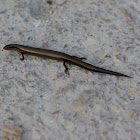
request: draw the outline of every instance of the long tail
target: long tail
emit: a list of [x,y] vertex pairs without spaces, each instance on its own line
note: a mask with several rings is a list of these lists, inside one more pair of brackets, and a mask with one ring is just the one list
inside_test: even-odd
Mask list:
[[[112,71],[101,68],[97,67],[95,67],[91,69],[91,71],[95,71],[96,72],[108,74],[112,75],[125,77],[129,78],[133,78],[132,77],[124,74]],[[95,68],[95,69],[94,70],[94,68]]]
[[74,59],[73,58],[69,60],[74,63],[74,64],[86,69],[90,70],[91,71],[102,73],[113,75],[117,76],[121,76],[131,78],[133,78],[129,76],[124,74],[112,71],[97,67],[87,63],[80,60]]

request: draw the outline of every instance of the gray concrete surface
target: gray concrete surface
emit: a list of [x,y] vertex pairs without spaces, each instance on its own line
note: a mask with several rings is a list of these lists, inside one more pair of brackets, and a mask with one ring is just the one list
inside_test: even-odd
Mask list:
[[[0,126],[7,126],[20,127],[22,133],[21,140],[98,140],[102,139],[109,140],[136,140],[140,139],[140,0],[134,0],[72,0],[54,1],[52,5],[47,4],[47,0],[0,0],[0,77]],[[16,52],[3,50],[4,45],[14,43],[42,48],[47,48],[44,44],[47,44],[49,49],[55,50],[78,56],[87,58],[86,62],[90,63],[97,66],[130,75],[134,78],[131,79],[90,72],[76,66],[70,65],[70,77],[67,77],[64,72],[64,68],[62,62],[26,55],[24,61],[20,61],[20,54]],[[5,137],[0,136],[0,138],[5,140]]]

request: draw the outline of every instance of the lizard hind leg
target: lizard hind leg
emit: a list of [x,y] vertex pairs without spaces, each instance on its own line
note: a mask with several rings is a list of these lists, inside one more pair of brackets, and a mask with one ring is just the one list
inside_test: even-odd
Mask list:
[[65,59],[63,62],[63,66],[65,67],[64,73],[65,72],[67,76],[68,74],[68,78],[69,76],[70,78],[69,69],[66,64],[67,61]]

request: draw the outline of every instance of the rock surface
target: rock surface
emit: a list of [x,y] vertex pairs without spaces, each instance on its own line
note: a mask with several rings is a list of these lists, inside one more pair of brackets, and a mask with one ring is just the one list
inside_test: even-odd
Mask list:
[[[16,126],[21,128],[23,132],[20,140],[91,140],[95,139],[118,140],[138,140],[140,137],[140,29],[139,25],[140,21],[140,0],[135,0],[131,1],[125,0],[70,0],[60,4],[53,2],[51,6],[46,0],[1,0],[0,3],[0,67],[0,126]],[[70,77],[67,77],[64,72],[63,62],[25,55],[25,61],[20,61],[20,57],[19,53],[12,51],[7,51],[3,50],[4,45],[14,43],[42,48],[46,48],[59,51],[80,57],[87,57],[85,61],[96,66],[127,74],[133,77],[132,79],[112,76],[104,74],[93,73],[73,65],[68,65],[70,69]],[[0,139],[2,135],[0,132]]]

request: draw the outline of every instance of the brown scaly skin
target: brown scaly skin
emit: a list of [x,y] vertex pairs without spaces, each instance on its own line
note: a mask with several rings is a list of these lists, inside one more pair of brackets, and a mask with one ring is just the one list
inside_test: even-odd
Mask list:
[[64,62],[63,64],[65,68],[65,72],[68,74],[69,74],[68,69],[65,63],[68,62],[83,68],[91,71],[102,73],[118,76],[121,76],[131,78],[130,76],[108,70],[94,66],[90,64],[86,63],[80,60],[82,59],[86,59],[84,58],[80,58],[75,56],[71,56],[67,54],[61,52],[45,49],[29,47],[30,46],[26,46],[15,44],[8,44],[10,45],[6,45],[3,49],[8,50],[12,50],[19,51],[22,55],[21,61],[22,60],[24,60],[24,54],[28,54],[42,57],[51,59],[60,60]]

